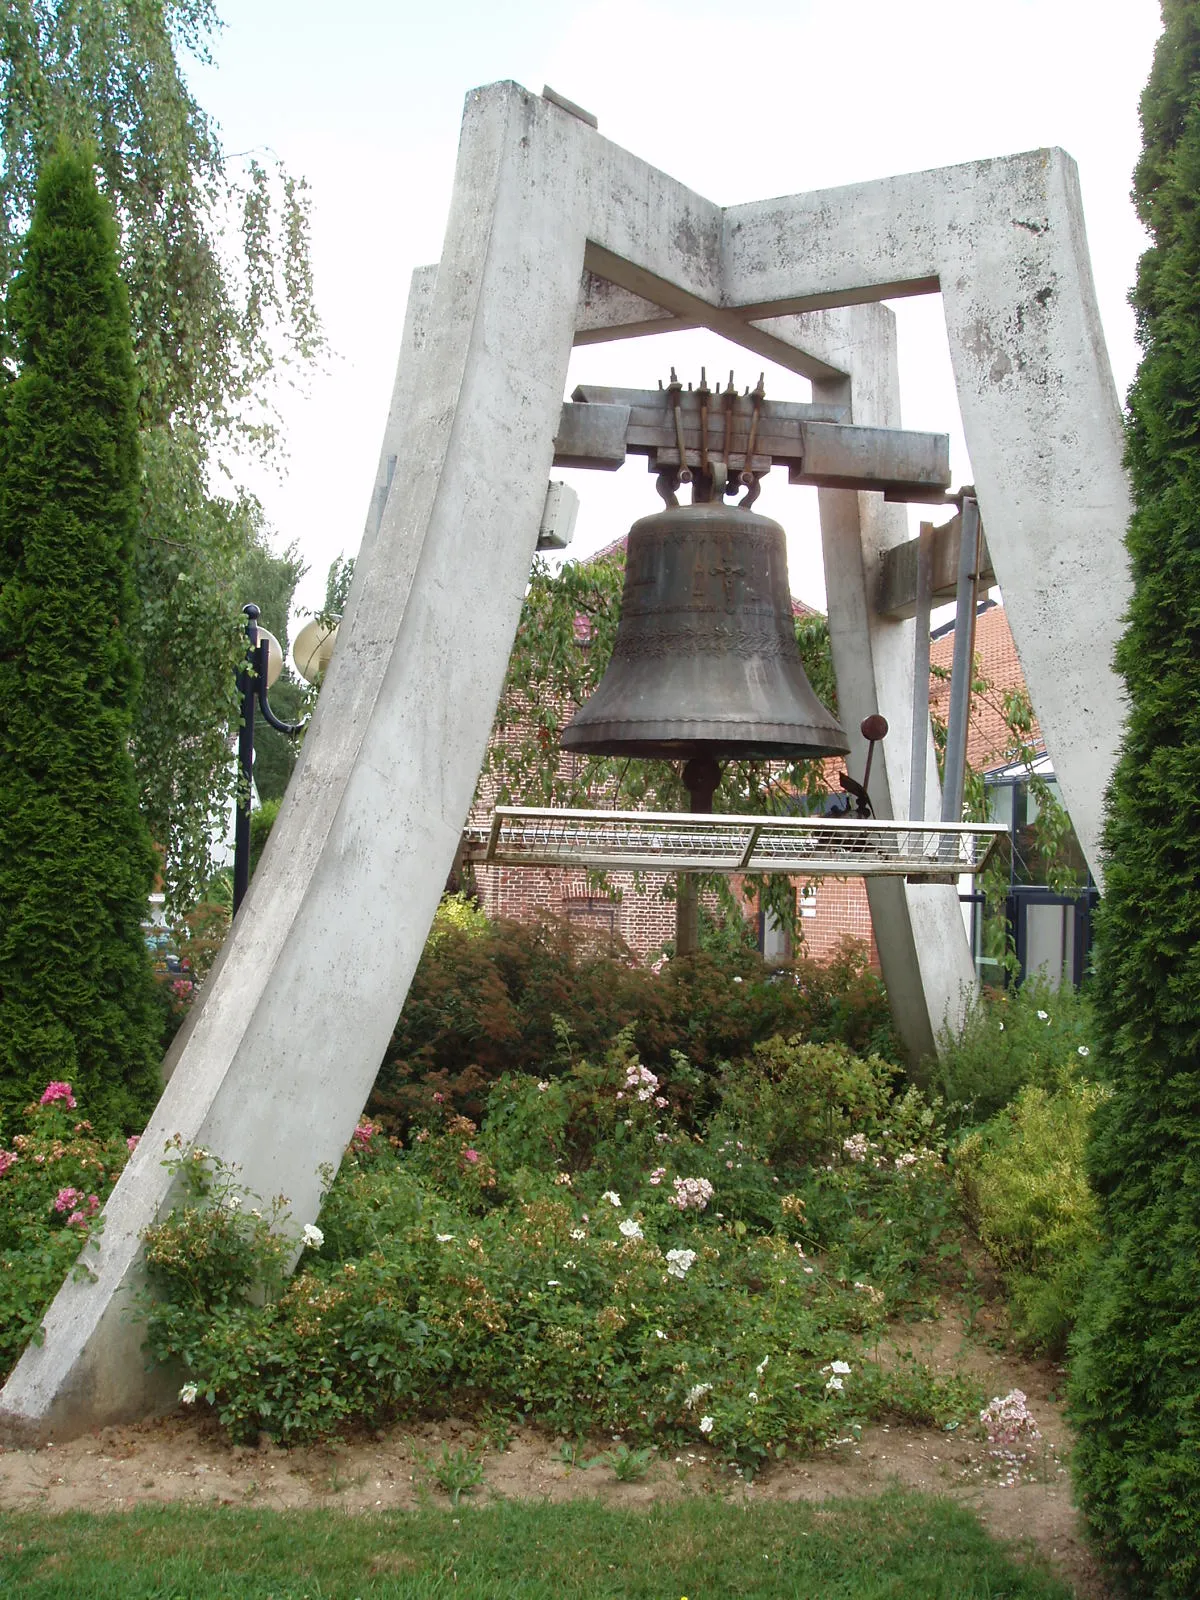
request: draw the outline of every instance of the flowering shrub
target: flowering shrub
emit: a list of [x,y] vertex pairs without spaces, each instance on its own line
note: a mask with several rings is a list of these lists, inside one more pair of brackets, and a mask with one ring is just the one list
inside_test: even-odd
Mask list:
[[1007,1395],[994,1397],[978,1416],[987,1434],[990,1454],[1001,1475],[1000,1483],[1011,1487],[1020,1480],[1022,1471],[1029,1461],[1030,1447],[1040,1442],[1042,1435],[1027,1407],[1027,1398],[1022,1390],[1012,1390]]
[[9,1148],[0,1147],[0,1377],[6,1375],[29,1342],[40,1338],[40,1323],[45,1310],[73,1265],[87,1272],[87,1243],[96,1230],[98,1213],[130,1154],[126,1141],[119,1137],[100,1139],[88,1122],[75,1115],[79,1108],[70,1083],[57,1081],[49,1083],[38,1101],[24,1109],[24,1130],[13,1137]]
[[[490,1086],[506,1074],[523,1073],[553,1081],[575,1060],[603,1054],[632,1017],[636,1060],[659,1080],[658,1093],[672,1093],[673,1052],[683,1052],[695,1074],[686,1104],[676,1092],[676,1108],[684,1112],[720,1063],[743,1055],[760,1041],[781,1033],[842,1042],[854,1050],[879,1050],[897,1062],[901,1060],[881,983],[868,969],[863,948],[849,945],[832,964],[795,962],[781,982],[753,951],[720,958],[705,954],[668,964],[658,973],[640,967],[623,947],[600,948],[564,923],[486,923],[474,909],[463,924],[457,911],[439,913],[378,1077],[369,1110],[401,1134],[428,1115],[436,1091],[450,1108],[479,1122]],[[650,1087],[642,1080],[627,1087],[627,1095]]]
[[[777,1173],[721,1113],[699,1134],[682,1129],[672,1101],[649,1083],[626,1035],[599,1064],[582,1063],[556,1080],[504,1078],[480,1127],[438,1104],[401,1148],[377,1134],[353,1138],[294,1278],[284,1282],[280,1268],[299,1241],[283,1217],[261,1216],[230,1175],[202,1160],[187,1205],[149,1233],[146,1248],[158,1300],[147,1308],[150,1346],[157,1358],[181,1363],[194,1396],[239,1437],[265,1429],[287,1440],[324,1436],[351,1419],[372,1423],[403,1413],[481,1410],[541,1424],[568,1437],[617,1431],[634,1446],[708,1443],[716,1454],[748,1467],[847,1433],[882,1413],[948,1421],[977,1411],[982,1398],[914,1367],[879,1368],[868,1352],[892,1297],[883,1268],[901,1255],[878,1208],[904,1216],[915,1179],[894,1166]],[[820,1195],[836,1182],[842,1211],[835,1217]],[[886,1150],[886,1125],[866,1130]]]
[[980,1125],[1010,1103],[1027,1083],[1053,1093],[1079,1078],[1093,1078],[1097,1075],[1096,1031],[1090,999],[1068,986],[1053,991],[1039,978],[1028,979],[1019,989],[988,993],[971,1007],[959,1033],[942,1035],[932,1083],[949,1107],[951,1127]]
[[693,1209],[700,1211],[705,1210],[714,1193],[714,1186],[705,1178],[686,1178],[676,1176],[673,1181],[674,1194],[668,1202],[682,1211]]
[[1058,1355],[1065,1347],[1100,1244],[1098,1204],[1086,1178],[1085,1152],[1092,1116],[1110,1091],[1101,1086],[1080,1081],[1051,1094],[1033,1085],[1023,1089],[1009,1107],[962,1139],[953,1154],[954,1177],[966,1214],[980,1239],[1004,1272],[1018,1330],[1032,1346]]

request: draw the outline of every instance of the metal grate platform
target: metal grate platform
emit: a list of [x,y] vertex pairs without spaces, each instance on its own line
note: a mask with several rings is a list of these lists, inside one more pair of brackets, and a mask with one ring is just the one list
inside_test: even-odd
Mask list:
[[938,882],[980,872],[1005,828],[991,824],[947,824],[827,818],[772,818],[747,816],[497,807],[489,823],[471,825],[464,831],[465,861],[510,866],[572,866],[603,870],[781,873],[806,877],[891,875]]

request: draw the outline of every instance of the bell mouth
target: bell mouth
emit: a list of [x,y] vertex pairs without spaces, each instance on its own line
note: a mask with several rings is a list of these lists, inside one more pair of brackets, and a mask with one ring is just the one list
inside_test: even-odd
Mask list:
[[717,722],[702,723],[683,734],[675,720],[669,730],[651,722],[640,726],[635,719],[625,718],[618,724],[591,723],[585,727],[568,726],[561,738],[561,748],[572,753],[676,761],[707,755],[721,762],[732,760],[792,761],[848,755],[850,747],[841,728],[835,724],[826,729],[755,725],[751,727]]

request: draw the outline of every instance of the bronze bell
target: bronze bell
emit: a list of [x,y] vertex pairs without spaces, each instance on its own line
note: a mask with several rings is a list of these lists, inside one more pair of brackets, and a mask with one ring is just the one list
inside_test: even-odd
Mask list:
[[804,672],[796,643],[783,528],[775,521],[748,509],[710,501],[668,509],[637,521],[629,534],[622,609],[611,661],[598,688],[563,731],[562,747],[573,752],[689,761],[717,776],[717,762],[735,758],[780,759],[843,755],[849,748],[843,728],[818,700]]

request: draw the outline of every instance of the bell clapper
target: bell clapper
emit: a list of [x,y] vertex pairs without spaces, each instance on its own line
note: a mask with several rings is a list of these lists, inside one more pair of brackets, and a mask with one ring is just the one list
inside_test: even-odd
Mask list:
[[689,793],[689,809],[694,814],[711,814],[713,810],[713,798],[722,776],[721,766],[713,757],[706,755],[691,757],[684,765],[682,771],[682,780]]

